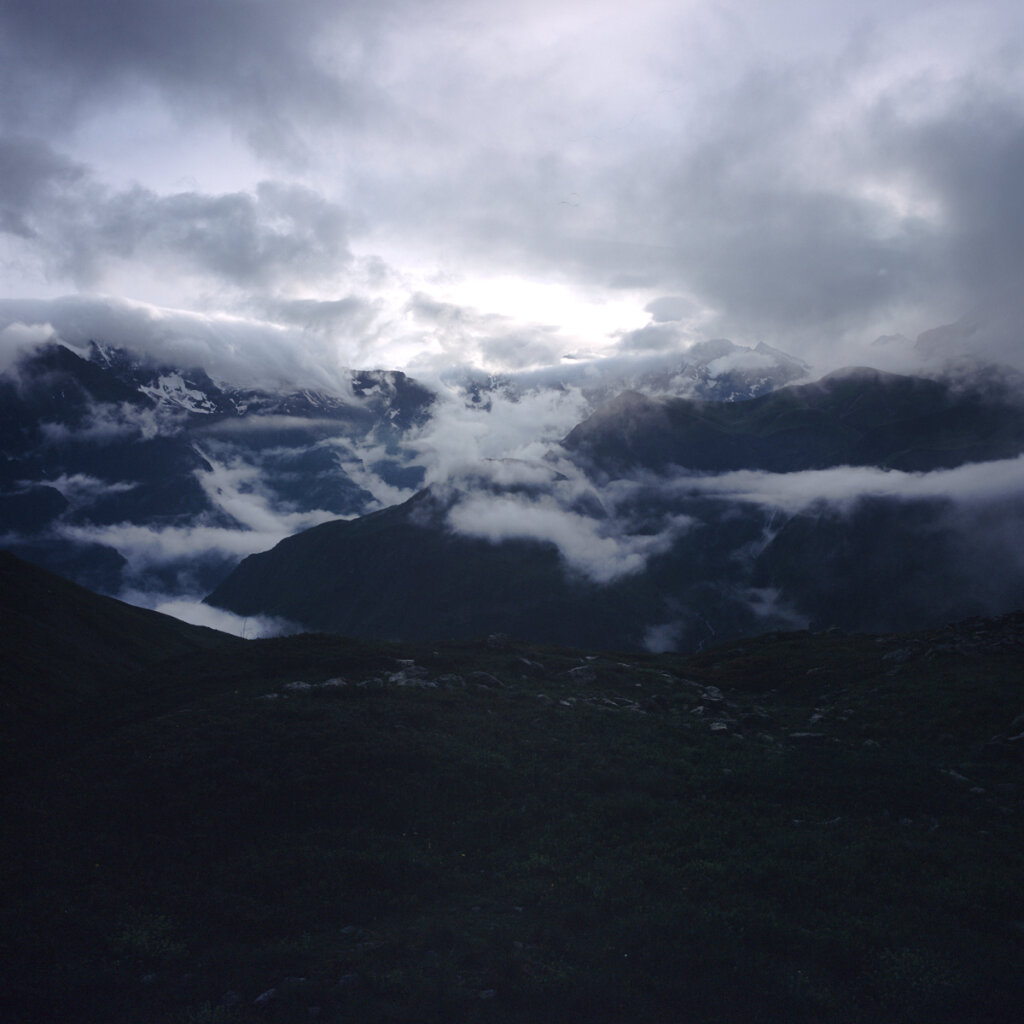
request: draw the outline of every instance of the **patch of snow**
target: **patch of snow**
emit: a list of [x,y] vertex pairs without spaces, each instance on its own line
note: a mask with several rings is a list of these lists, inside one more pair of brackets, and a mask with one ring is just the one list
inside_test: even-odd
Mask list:
[[188,386],[180,373],[171,373],[160,376],[155,385],[142,386],[139,390],[158,403],[173,405],[194,413],[209,414],[218,411],[215,404],[204,392]]

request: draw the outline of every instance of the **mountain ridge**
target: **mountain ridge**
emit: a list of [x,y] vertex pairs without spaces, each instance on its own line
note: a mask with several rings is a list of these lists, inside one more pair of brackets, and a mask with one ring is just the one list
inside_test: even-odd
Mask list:
[[[509,466],[439,488],[364,520],[324,524],[243,561],[205,600],[242,615],[264,610],[316,629],[405,639],[504,631],[529,639],[592,646],[602,637],[626,650],[669,643],[684,651],[768,628],[810,624],[864,630],[921,628],[966,615],[1006,610],[1024,601],[1024,575],[1007,562],[986,547],[985,512],[955,508],[939,494],[914,493],[912,483],[922,471],[961,467],[984,455],[994,465],[1024,449],[1024,409],[1018,404],[990,402],[941,382],[858,369],[740,403],[702,403],[623,392],[574,429],[551,459],[548,482],[524,469],[532,484],[514,489],[499,481],[516,474]],[[721,484],[737,471],[771,473],[761,481],[784,492],[800,475],[831,470],[830,485],[837,486],[859,465],[872,471],[875,488],[896,486],[883,469],[907,483],[907,492],[853,494],[837,507],[804,499],[802,508],[780,508],[784,498],[732,495]],[[1010,497],[979,504],[1013,532],[1020,500]],[[604,557],[618,560],[622,568],[597,566]],[[413,508],[433,510],[417,521]]]

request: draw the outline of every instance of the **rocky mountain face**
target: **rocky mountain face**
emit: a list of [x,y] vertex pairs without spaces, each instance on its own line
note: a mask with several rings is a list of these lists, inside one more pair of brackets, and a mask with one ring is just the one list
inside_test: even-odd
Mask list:
[[[478,377],[466,372],[438,391],[397,371],[359,370],[342,376],[335,390],[291,385],[261,388],[213,379],[203,367],[174,365],[94,341],[83,350],[52,343],[30,353],[0,379],[0,542],[28,558],[110,594],[150,592],[201,595],[215,585],[244,555],[327,519],[358,517],[406,500],[423,486],[427,463],[449,459],[445,446],[461,446],[459,430],[500,435],[503,428],[482,417],[531,419],[524,408],[573,395],[567,406],[583,415],[626,387],[638,387],[652,395],[748,398],[806,373],[803,363],[763,346],[753,350],[724,341],[705,343],[676,359],[568,366],[556,376]],[[460,410],[478,418],[456,429]]]
[[[201,368],[181,369],[140,360],[127,351],[93,344],[84,355],[56,343],[29,355],[0,380],[0,532],[6,545],[31,559],[110,593],[124,585],[126,561],[119,538],[163,531],[251,531],[259,517],[304,519],[359,515],[381,505],[371,489],[377,484],[414,486],[422,481],[422,467],[411,466],[397,451],[403,435],[429,420],[435,394],[398,372],[353,372],[345,395],[309,390],[269,391],[215,383]],[[197,559],[182,558],[211,585],[234,560],[212,556],[204,569]],[[170,558],[161,563],[168,579],[180,568]]]

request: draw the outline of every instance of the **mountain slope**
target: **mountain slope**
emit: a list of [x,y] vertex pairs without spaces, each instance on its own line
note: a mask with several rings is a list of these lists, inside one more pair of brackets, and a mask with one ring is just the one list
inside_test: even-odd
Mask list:
[[673,465],[709,472],[749,469],[790,472],[842,465],[869,465],[913,471],[950,467],[968,462],[1013,457],[1024,447],[1024,406],[1009,395],[993,395],[961,390],[945,382],[859,368],[837,371],[812,384],[788,386],[742,403],[715,403],[676,399],[652,399],[633,392],[619,396],[571,431],[563,443],[572,454],[606,473],[642,469],[661,470]]
[[0,692],[5,710],[2,726],[5,754],[24,743],[19,733],[27,728],[48,738],[42,746],[59,745],[66,729],[79,733],[98,726],[97,721],[114,719],[165,700],[170,692],[176,700],[201,688],[190,683],[197,664],[204,664],[206,673],[217,661],[226,662],[240,653],[243,643],[234,637],[102,596],[26,562],[5,551],[0,551],[0,645],[5,652],[0,667]]
[[[130,713],[108,721],[104,678],[76,710],[96,726],[60,745],[17,709],[4,708],[21,771],[0,773],[5,817],[0,846],[0,1018],[26,1024],[179,1024],[183,1021],[408,1024],[417,1021],[522,1024],[785,1020],[797,1024],[1016,1023],[1024,993],[1020,970],[1024,825],[1020,670],[1024,625],[1019,614],[910,635],[773,634],[706,651],[698,657],[612,655],[527,645],[496,637],[477,644],[374,645],[321,636],[231,642],[230,660],[212,653],[187,664],[160,705],[129,699]],[[19,664],[60,643],[66,621],[110,622],[112,604],[42,577],[23,586],[39,631],[5,636],[5,651]],[[43,695],[60,682],[37,660],[33,684]]]
[[[398,371],[351,372],[338,387],[344,394],[297,387],[274,391],[214,382],[202,369],[159,365],[128,352],[93,342],[84,354],[58,344],[46,344],[27,354],[0,379],[0,538],[23,557],[110,592],[176,586],[178,576],[194,589],[207,589],[237,558],[228,534],[321,520],[326,516],[360,514],[381,505],[370,488],[412,487],[421,484],[424,469],[399,450],[403,438],[429,421],[437,396]],[[174,540],[164,548],[159,539],[165,531],[225,538],[221,547],[176,558]],[[143,557],[135,557],[142,536]]]
[[[283,540],[271,551],[247,557],[205,600],[241,615],[269,613],[314,629],[354,636],[404,640],[469,639],[499,632],[538,641],[583,646],[639,646],[641,625],[621,613],[607,591],[565,573],[554,544],[516,539],[498,545],[481,538],[460,536],[445,524],[452,501],[425,490],[406,503],[351,521],[333,521]],[[642,588],[630,599],[635,584],[628,582],[614,589],[615,596],[642,613]]]

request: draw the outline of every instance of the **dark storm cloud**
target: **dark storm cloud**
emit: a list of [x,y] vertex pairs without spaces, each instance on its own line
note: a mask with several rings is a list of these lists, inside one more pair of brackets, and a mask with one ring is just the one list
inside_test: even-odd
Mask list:
[[[0,16],[0,108],[7,123],[24,130],[42,123],[64,127],[96,105],[122,99],[124,92],[152,84],[183,110],[231,118],[257,148],[268,153],[301,158],[308,141],[295,129],[310,116],[358,119],[372,83],[366,70],[374,51],[374,23],[384,19],[391,4],[341,6],[326,0],[282,4],[267,0],[220,0],[211,4],[190,0],[99,0],[85,4],[62,0],[9,0]],[[326,24],[341,15],[347,26],[344,45],[333,49],[326,67],[312,53]]]
[[941,204],[944,229],[938,240],[944,243],[944,255],[961,281],[980,292],[1000,291],[1011,278],[1015,283],[1024,265],[1024,119],[1019,94],[985,89],[967,79],[938,108],[922,114],[899,96],[878,105],[871,122],[875,160],[897,173],[906,175],[933,194]]
[[202,273],[225,283],[248,288],[272,286],[290,278],[315,278],[335,272],[349,261],[347,214],[311,189],[295,184],[262,181],[253,192],[206,195],[194,192],[161,195],[140,186],[115,191],[99,183],[87,169],[67,159],[38,139],[0,138],[0,231],[34,240],[54,271],[84,286],[99,284],[111,262],[140,260],[190,273]]
[[[653,324],[629,336],[620,322],[573,347],[654,351],[704,336],[767,341],[828,365],[850,358],[834,346],[899,332],[912,335],[992,301],[996,282],[1017,281],[1024,270],[1024,116],[1019,112],[1020,14],[996,0],[971,5],[867,2],[863,5],[782,3],[739,10],[721,4],[501,3],[335,3],[330,0],[183,2],[11,0],[0,13],[0,116],[9,134],[0,158],[0,225],[25,273],[98,288],[111,261],[132,261],[148,274],[181,283],[182,303],[196,293],[194,275],[210,275],[204,296],[229,283],[235,307],[268,315],[274,301],[329,304],[276,306],[283,322],[366,332],[366,345],[377,345],[380,319],[333,303],[373,303],[370,281],[327,283],[347,262],[350,238],[388,258],[408,296],[444,272],[566,281],[590,294],[636,291]],[[423,331],[426,313],[413,302],[417,328],[399,339],[444,359],[460,336],[478,353],[509,366],[562,354],[540,326],[524,330],[481,308],[467,321],[451,309]],[[173,171],[218,179],[201,191],[156,184],[162,171],[132,146],[132,131],[156,124],[164,146],[177,127],[197,146]],[[217,165],[212,138],[226,149],[243,139],[249,150]],[[125,145],[116,160],[102,149],[110,133]],[[101,167],[138,185],[110,185]]]
[[293,324],[303,329],[316,332],[325,331],[356,332],[369,330],[378,309],[375,304],[359,296],[349,296],[338,300],[286,299],[267,302],[266,308],[269,318],[277,322]]
[[[822,105],[846,84],[824,75],[787,68],[755,71],[717,97],[698,125],[681,115],[673,133],[661,142],[657,160],[643,151],[607,170],[605,188],[611,192],[622,239],[618,271],[631,267],[638,279],[667,288],[682,285],[722,313],[729,326],[754,325],[761,331],[844,328],[853,317],[866,318],[934,273],[934,228],[911,217],[892,216],[872,196],[858,194],[848,181],[836,181],[829,165],[840,155],[834,148],[861,146],[863,126],[856,119],[838,129],[823,151],[814,126]],[[603,245],[578,249],[580,259],[601,267],[607,262]]]
[[0,233],[9,233],[25,238],[35,238],[36,231],[32,224],[34,211],[51,200],[55,194],[78,187],[87,176],[85,169],[57,153],[43,140],[25,137],[0,137]]

